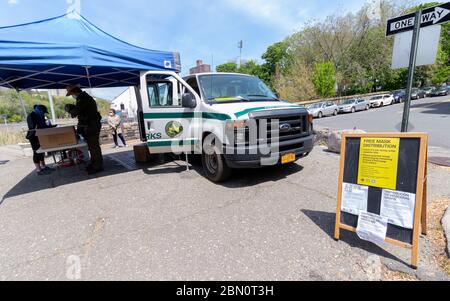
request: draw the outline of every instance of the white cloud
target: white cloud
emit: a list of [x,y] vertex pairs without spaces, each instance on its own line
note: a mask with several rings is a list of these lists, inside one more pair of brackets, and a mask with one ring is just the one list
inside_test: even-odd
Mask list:
[[19,0],[8,0],[8,4],[12,5],[16,5],[19,4]]
[[281,29],[291,31],[301,25],[307,15],[307,10],[304,9],[304,4],[297,2],[299,1],[283,0],[225,0],[227,4],[236,10],[242,11],[257,19],[278,27]]

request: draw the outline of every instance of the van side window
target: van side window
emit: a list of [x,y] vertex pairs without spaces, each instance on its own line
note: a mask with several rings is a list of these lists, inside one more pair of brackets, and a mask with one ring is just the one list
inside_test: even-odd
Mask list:
[[159,98],[157,95],[157,88],[156,84],[150,84],[149,82],[148,87],[149,107],[154,107],[159,106]]
[[174,100],[174,90],[173,83],[169,81],[165,82],[154,82],[156,83],[149,82],[147,86],[148,87],[148,91],[149,103],[150,107],[174,107],[172,106],[178,107],[181,105],[179,99],[180,98],[176,96]]
[[193,77],[189,79],[188,78],[187,83],[188,85],[193,88],[196,93],[200,96],[201,94],[200,95],[200,90],[196,77]]

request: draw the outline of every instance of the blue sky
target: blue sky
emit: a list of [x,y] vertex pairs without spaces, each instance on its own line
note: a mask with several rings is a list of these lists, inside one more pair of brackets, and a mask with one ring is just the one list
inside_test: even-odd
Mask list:
[[[217,0],[81,0],[81,14],[107,32],[123,40],[145,48],[180,52],[184,75],[194,65],[197,59],[201,59],[210,64],[214,61],[214,66],[237,58],[239,54],[237,44],[240,39],[244,40],[243,59],[259,59],[268,46],[283,39],[302,27],[305,22],[312,19],[322,19],[333,13],[355,12],[369,0]],[[73,0],[0,0],[0,26],[18,24],[57,16],[65,13]],[[110,99],[117,90],[101,92]]]

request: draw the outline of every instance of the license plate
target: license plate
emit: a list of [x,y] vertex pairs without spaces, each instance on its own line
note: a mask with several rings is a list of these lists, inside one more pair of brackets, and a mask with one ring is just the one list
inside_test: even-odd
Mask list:
[[296,154],[292,153],[291,154],[287,154],[283,155],[281,159],[281,163],[284,164],[290,163],[296,161]]

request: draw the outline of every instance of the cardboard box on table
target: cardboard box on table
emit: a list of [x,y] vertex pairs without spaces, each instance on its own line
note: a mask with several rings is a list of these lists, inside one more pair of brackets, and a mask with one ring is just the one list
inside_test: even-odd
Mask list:
[[36,135],[38,138],[42,149],[51,149],[60,147],[64,147],[77,145],[77,138],[75,128],[74,126],[68,126],[64,127],[60,127],[45,129],[36,129]]

